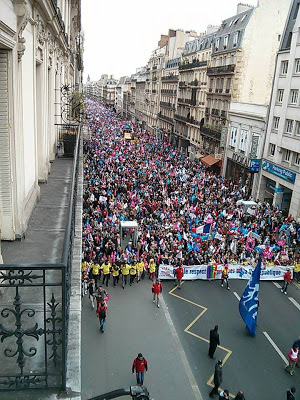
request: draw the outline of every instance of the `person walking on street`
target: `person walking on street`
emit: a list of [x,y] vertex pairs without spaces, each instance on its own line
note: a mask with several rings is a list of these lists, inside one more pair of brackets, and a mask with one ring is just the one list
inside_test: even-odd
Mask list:
[[[295,342],[294,342],[292,347],[294,346],[298,346],[299,350],[300,348],[300,336],[299,339],[296,339]],[[296,365],[297,368],[300,368],[300,350],[298,354],[298,359]]]
[[154,263],[154,259],[150,259],[149,266],[148,264],[149,274],[149,280],[150,278],[153,282],[155,278],[156,264]]
[[137,284],[140,281],[143,275],[145,266],[143,260],[140,260],[137,264]]
[[102,285],[104,285],[106,280],[106,287],[108,287],[108,282],[110,278],[111,265],[109,261],[107,260],[101,265],[101,269],[103,272],[103,276]]
[[296,389],[295,387],[290,387],[292,388],[287,390],[287,395],[286,399],[289,400],[294,400],[296,399],[295,395]]
[[242,391],[239,391],[235,397],[234,400],[246,400]]
[[218,325],[216,325],[214,329],[210,330],[210,335],[209,350],[208,354],[210,358],[215,359],[214,354],[218,345],[220,345],[220,342],[218,330]]
[[132,261],[134,262],[130,265],[130,286],[131,286],[135,279],[137,270],[136,261]]
[[177,285],[178,289],[181,289],[181,284],[184,273],[184,270],[182,265],[179,265],[179,267],[177,267],[174,273],[175,278],[176,276],[176,281],[175,285]]
[[100,329],[101,333],[104,333],[106,324],[106,312],[108,307],[107,306],[104,300],[101,300],[99,307],[97,309],[97,314],[99,319],[100,325]]
[[92,277],[94,280],[97,287],[97,282],[99,278],[100,280],[101,275],[100,266],[97,262],[93,263],[92,262],[91,269],[92,273]]
[[209,397],[214,398],[216,397],[213,395],[218,395],[219,393],[218,389],[222,382],[223,371],[222,368],[222,360],[218,360],[218,361],[215,366],[214,377],[214,386],[210,393],[209,392]]
[[122,277],[122,286],[124,290],[126,283],[127,285],[127,278],[129,273],[130,267],[130,265],[126,263],[124,263],[121,265]]
[[116,263],[113,263],[112,268],[113,284],[114,287],[116,287],[116,285],[119,281],[120,268],[119,267]]
[[88,286],[89,298],[91,302],[92,306],[93,311],[94,309],[95,296],[96,290],[96,284],[94,279],[93,279],[89,282]]
[[156,302],[158,308],[160,307],[159,302],[159,296],[162,291],[162,284],[158,278],[155,283],[152,284],[153,302],[154,303]]
[[291,272],[289,268],[287,268],[287,270],[284,275],[284,281],[281,291],[282,292],[285,294],[287,294],[287,288],[291,281]]
[[219,396],[219,400],[229,399],[230,398],[229,396],[229,392],[227,389],[225,390],[221,392],[220,392]]
[[144,375],[146,370],[147,373],[148,369],[148,364],[147,360],[143,357],[142,353],[139,353],[137,357],[133,361],[132,368],[132,372],[133,374],[136,373],[136,377],[137,385],[141,385],[142,387],[144,380]]
[[227,264],[227,262],[222,270],[221,283],[222,288],[225,280],[227,287],[228,291],[230,289],[228,281],[229,277],[229,269]]
[[289,372],[291,376],[293,375],[295,366],[298,360],[299,351],[299,347],[297,345],[293,345],[288,354],[289,365],[284,368]]

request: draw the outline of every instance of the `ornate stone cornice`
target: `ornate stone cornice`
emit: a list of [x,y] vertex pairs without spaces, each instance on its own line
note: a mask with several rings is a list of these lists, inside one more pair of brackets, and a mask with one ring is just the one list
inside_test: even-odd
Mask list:
[[46,35],[45,25],[43,21],[41,20],[39,15],[38,14],[35,23],[36,21],[36,23],[37,41],[42,47],[47,39],[47,33]]
[[26,48],[25,45],[26,40],[23,36],[23,33],[26,26],[31,17],[30,16],[30,11],[28,7],[27,0],[12,0],[13,5],[15,14],[17,15],[17,44],[18,60],[20,61],[24,53]]

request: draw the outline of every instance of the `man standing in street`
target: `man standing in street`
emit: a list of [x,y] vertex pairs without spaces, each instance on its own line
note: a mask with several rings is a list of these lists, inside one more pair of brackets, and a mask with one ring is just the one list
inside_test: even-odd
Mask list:
[[287,288],[289,284],[291,281],[291,272],[289,268],[287,268],[287,270],[284,275],[284,283],[282,288],[281,291],[282,292],[285,294],[287,294]]
[[153,302],[154,304],[156,301],[158,309],[160,307],[159,302],[159,296],[162,291],[162,284],[159,279],[156,279],[156,282],[152,284]]
[[148,365],[147,360],[143,357],[142,353],[139,353],[137,357],[133,361],[132,367],[132,371],[133,375],[135,372],[136,374],[137,385],[141,385],[142,387],[144,380],[144,376],[145,370],[148,371]]
[[287,390],[287,400],[294,400],[296,399],[295,395],[296,389],[297,388],[293,387],[292,388]]
[[104,300],[101,300],[99,307],[97,308],[97,312],[100,324],[100,329],[101,333],[104,333],[105,329],[106,321],[106,316],[107,306]]
[[181,282],[184,274],[184,270],[181,264],[180,263],[179,267],[177,267],[174,273],[174,275],[176,278],[176,282],[175,284],[177,285],[178,289],[181,289]]
[[209,350],[208,354],[210,358],[215,359],[214,354],[218,345],[220,345],[219,335],[218,330],[218,326],[216,325],[214,329],[210,330],[210,335]]
[[214,379],[214,386],[209,395],[211,398],[215,398],[214,395],[218,395],[219,394],[218,389],[222,382],[222,373],[223,375],[222,366],[222,360],[218,360],[218,361],[215,366]]

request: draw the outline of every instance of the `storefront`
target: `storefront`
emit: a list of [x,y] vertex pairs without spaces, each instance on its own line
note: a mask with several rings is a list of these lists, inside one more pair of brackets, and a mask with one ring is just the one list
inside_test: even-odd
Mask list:
[[226,172],[225,176],[227,180],[232,180],[237,184],[244,185],[248,182],[249,182],[251,175],[249,169],[249,158],[242,155],[234,152],[232,156],[232,158],[227,157]]

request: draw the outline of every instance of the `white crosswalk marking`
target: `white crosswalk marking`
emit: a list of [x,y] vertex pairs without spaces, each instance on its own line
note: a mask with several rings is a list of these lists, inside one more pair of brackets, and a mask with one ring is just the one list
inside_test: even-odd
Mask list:
[[263,333],[268,340],[271,344],[282,359],[286,364],[287,365],[288,365],[288,361],[287,359],[275,343],[267,333],[268,332],[263,332]]
[[281,288],[281,285],[277,282],[273,281],[273,283],[277,288]]
[[300,306],[298,302],[291,297],[288,297],[288,298],[298,309],[299,310],[300,310]]
[[240,300],[240,296],[235,292],[233,292],[233,293],[238,300],[239,302]]

